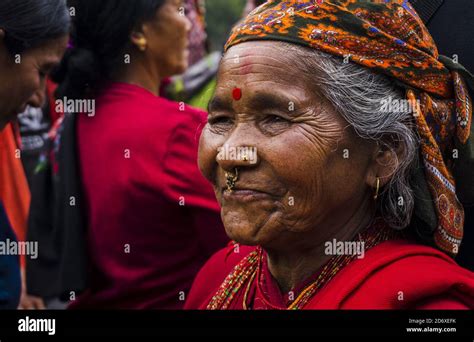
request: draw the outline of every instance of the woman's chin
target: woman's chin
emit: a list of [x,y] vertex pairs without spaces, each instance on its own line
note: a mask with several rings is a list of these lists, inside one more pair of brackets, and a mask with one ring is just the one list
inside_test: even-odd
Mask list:
[[227,224],[224,222],[226,232],[229,238],[234,241],[238,243],[243,245],[254,246],[260,245],[262,243],[262,239],[259,228],[255,226],[255,223],[249,224],[240,223],[238,224]]
[[174,75],[181,75],[185,73],[189,66],[188,60],[184,58],[183,58],[181,62],[176,64],[175,71]]
[[273,238],[274,232],[279,231],[279,215],[275,212],[271,212],[271,210],[261,210],[261,207],[254,206],[250,208],[246,206],[233,206],[229,204],[222,205],[222,220],[227,234],[230,239],[242,244],[251,246],[258,245],[263,245],[267,243]]

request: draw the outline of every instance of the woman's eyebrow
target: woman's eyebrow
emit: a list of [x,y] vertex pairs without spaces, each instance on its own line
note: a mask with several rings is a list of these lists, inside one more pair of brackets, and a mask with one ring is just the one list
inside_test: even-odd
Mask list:
[[232,103],[230,99],[225,98],[217,96],[214,96],[211,100],[208,105],[208,113],[216,111],[231,111],[232,109]]
[[[254,110],[258,111],[269,110],[289,111],[292,103],[289,99],[282,95],[271,94],[265,93],[257,93],[255,94],[250,94],[248,97],[248,106]],[[232,101],[230,98],[226,98],[218,96],[216,96],[208,103],[208,113],[218,111],[233,111]],[[294,102],[293,105],[294,108]]]
[[256,110],[261,111],[261,110],[270,109],[288,111],[292,102],[287,98],[281,95],[270,94],[264,93],[256,93],[249,101],[249,106]]

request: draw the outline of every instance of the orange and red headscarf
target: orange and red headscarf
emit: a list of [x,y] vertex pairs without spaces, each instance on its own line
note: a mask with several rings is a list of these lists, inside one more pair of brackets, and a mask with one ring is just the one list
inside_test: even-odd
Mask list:
[[[464,210],[459,200],[453,169],[457,160],[456,147],[467,147],[471,129],[472,103],[463,77],[472,77],[467,71],[444,56],[439,56],[436,45],[422,21],[407,0],[270,0],[255,10],[235,27],[226,45],[226,49],[245,41],[264,40],[278,40],[313,48],[330,54],[346,58],[353,62],[389,76],[406,89],[407,99],[416,103],[414,116],[421,145],[421,157],[424,168],[424,176],[431,196],[435,217],[433,231],[434,241],[439,248],[452,255],[457,254],[463,236]],[[415,216],[426,217],[426,213],[415,212]]]

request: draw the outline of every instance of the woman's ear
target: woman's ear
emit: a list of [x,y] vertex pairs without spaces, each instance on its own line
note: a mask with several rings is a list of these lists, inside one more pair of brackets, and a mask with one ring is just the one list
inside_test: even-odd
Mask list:
[[133,31],[130,38],[133,45],[134,45],[141,51],[145,51],[147,48],[148,43],[146,38],[143,32],[135,31]]
[[399,161],[404,151],[403,146],[394,140],[390,143],[383,142],[377,144],[373,154],[372,161],[368,170],[366,181],[369,186],[375,188],[377,183],[377,178],[379,178],[381,187],[388,183],[399,167]]

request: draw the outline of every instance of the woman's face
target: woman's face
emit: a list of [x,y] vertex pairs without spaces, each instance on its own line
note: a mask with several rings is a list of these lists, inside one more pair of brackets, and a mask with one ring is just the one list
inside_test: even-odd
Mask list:
[[191,28],[191,24],[184,14],[182,0],[166,0],[165,4],[158,10],[154,20],[143,25],[143,32],[147,42],[147,57],[153,59],[158,66],[161,78],[183,73],[187,69],[188,65],[189,52],[188,47],[188,35]]
[[[231,48],[224,57],[219,71],[217,88],[209,108],[209,121],[203,131],[200,142],[199,165],[203,174],[213,184],[217,198],[222,208],[221,214],[228,236],[243,244],[277,248],[285,248],[304,241],[304,237],[329,240],[333,234],[331,229],[370,197],[370,189],[366,182],[366,173],[371,160],[370,155],[373,146],[357,138],[339,114],[305,81],[305,77],[292,68],[292,56],[274,42],[246,42]],[[238,178],[233,193],[226,192],[226,172],[232,172],[238,167]],[[252,160],[254,156],[250,154],[247,162],[238,157],[238,147],[255,148],[258,158]],[[225,144],[228,153],[218,153]]]
[[20,113],[24,111],[27,105],[38,107],[42,105],[38,100],[43,97],[37,95],[42,93],[45,89],[46,76],[61,60],[67,46],[69,35],[49,41],[40,46],[29,50],[18,56],[12,56],[7,50],[1,39],[0,42],[0,131]]

